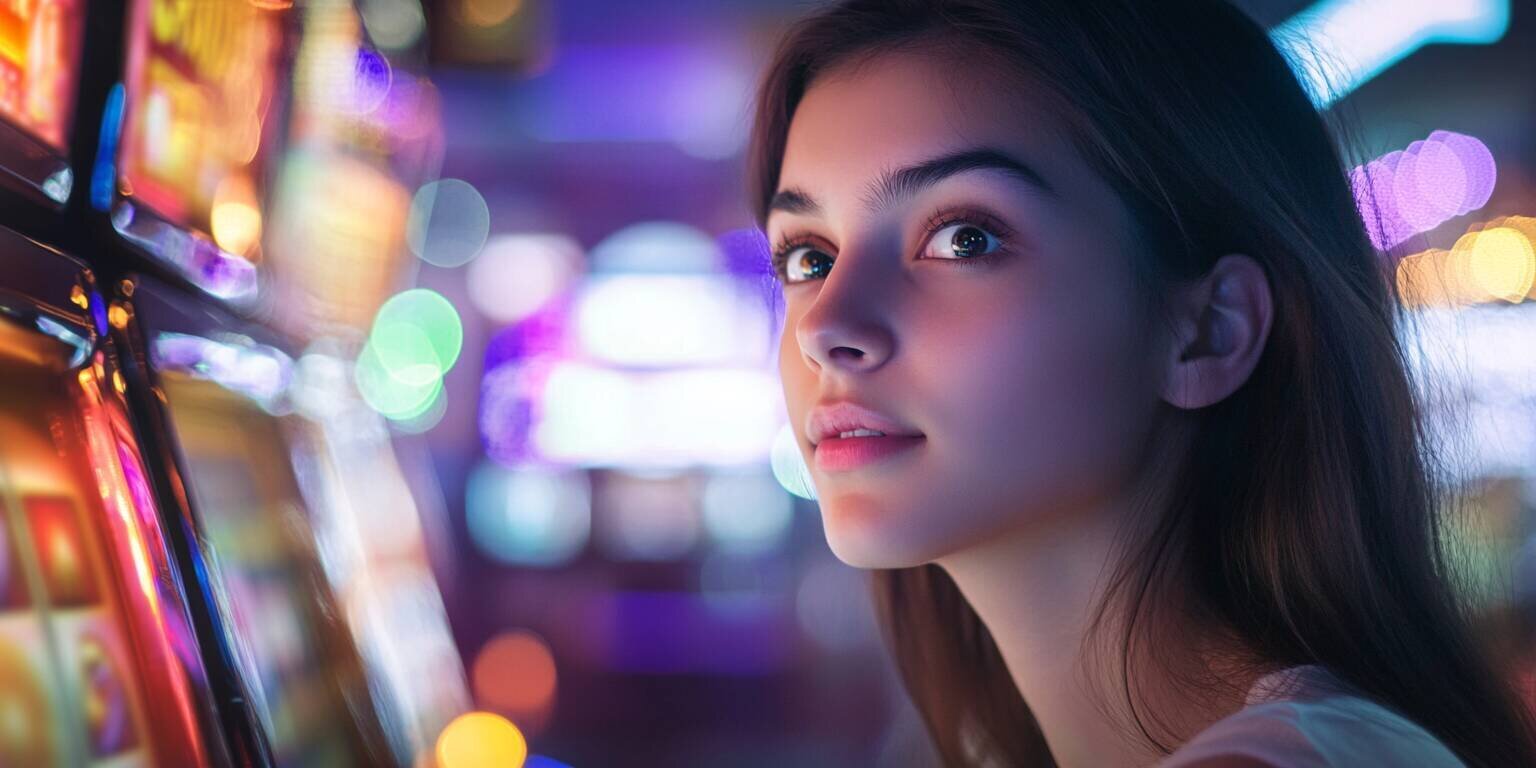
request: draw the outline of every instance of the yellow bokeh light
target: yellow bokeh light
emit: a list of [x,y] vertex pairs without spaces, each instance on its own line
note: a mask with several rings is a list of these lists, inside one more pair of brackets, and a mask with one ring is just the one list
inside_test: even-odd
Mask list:
[[[1536,254],[1536,218],[1521,216],[1510,216],[1499,221],[1500,226],[1508,227],[1521,233],[1531,246],[1532,252]],[[1533,280],[1532,288],[1526,293],[1526,298],[1536,299],[1536,280]]]
[[1518,303],[1528,298],[1536,298],[1536,218],[1511,216],[1478,224],[1459,238],[1450,250],[1432,249],[1405,257],[1397,264],[1396,279],[1400,297],[1406,306],[1442,305],[1457,306],[1496,301]]
[[1533,280],[1536,276],[1536,254],[1531,243],[1523,233],[1511,227],[1497,226],[1467,235],[1462,239],[1473,238],[1466,251],[1472,276],[1479,288],[1488,298],[1513,303],[1521,302],[1531,289]]
[[487,712],[472,712],[460,716],[451,722],[440,734],[436,746],[437,768],[520,768],[526,761],[528,750],[525,738],[515,725],[501,716]]
[[110,307],[108,311],[108,319],[112,327],[120,330],[126,328],[131,318],[131,314],[126,305],[114,302]]
[[225,178],[218,186],[213,199],[210,223],[215,242],[225,251],[242,256],[248,255],[260,239],[262,228],[262,219],[253,185],[247,177],[236,174]]

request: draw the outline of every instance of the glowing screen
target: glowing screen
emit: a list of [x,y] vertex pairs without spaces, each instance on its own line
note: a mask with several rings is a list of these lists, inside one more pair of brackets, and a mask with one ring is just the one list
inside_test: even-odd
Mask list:
[[199,0],[137,0],[131,6],[128,35],[127,103],[120,159],[120,190],[175,223],[211,234],[224,250],[244,256],[259,241],[262,180],[259,165],[274,95],[274,75],[280,43],[281,11],[262,8],[252,2],[207,2]]
[[60,151],[66,149],[78,75],[83,0],[0,0],[0,116]]

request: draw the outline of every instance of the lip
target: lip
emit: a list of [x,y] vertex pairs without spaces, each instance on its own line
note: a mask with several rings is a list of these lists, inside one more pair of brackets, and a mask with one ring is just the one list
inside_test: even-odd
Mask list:
[[[925,439],[924,435],[875,410],[852,401],[840,401],[817,405],[808,416],[806,433],[814,448],[814,458],[817,468],[826,471],[841,471],[853,469],[890,458],[917,446]],[[858,429],[867,429],[882,432],[884,436],[838,438],[839,434]]]
[[902,436],[828,438],[815,445],[814,460],[817,468],[824,472],[848,471],[891,458],[916,447],[924,441],[924,436]]
[[[844,401],[819,404],[808,415],[805,433],[813,446],[829,439],[836,439],[840,433],[859,429],[868,429],[881,432],[888,436],[921,437],[921,433],[905,426],[875,410],[852,401]],[[875,438],[849,438],[854,439],[879,439]]]

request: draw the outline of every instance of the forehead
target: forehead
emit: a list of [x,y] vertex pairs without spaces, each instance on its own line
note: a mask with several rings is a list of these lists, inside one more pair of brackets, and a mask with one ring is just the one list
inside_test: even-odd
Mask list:
[[837,67],[815,79],[795,111],[787,137],[779,188],[798,187],[828,198],[830,205],[845,194],[857,195],[862,187],[882,172],[960,150],[992,146],[1024,159],[1049,179],[1069,187],[1072,177],[1087,170],[1076,160],[1059,115],[1049,99],[1023,77],[1005,77],[980,58],[967,61],[961,54],[920,49],[879,54]]

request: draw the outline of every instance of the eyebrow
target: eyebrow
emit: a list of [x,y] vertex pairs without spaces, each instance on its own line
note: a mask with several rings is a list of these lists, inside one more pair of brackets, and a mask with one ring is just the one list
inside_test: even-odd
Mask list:
[[[1048,195],[1056,195],[1056,189],[1030,165],[1000,150],[982,147],[957,151],[899,169],[886,171],[867,188],[862,198],[869,210],[878,211],[901,199],[911,196],[952,176],[967,171],[984,169],[1002,171]],[[810,193],[798,188],[786,188],[775,193],[768,210],[803,215],[820,215],[823,206]]]

